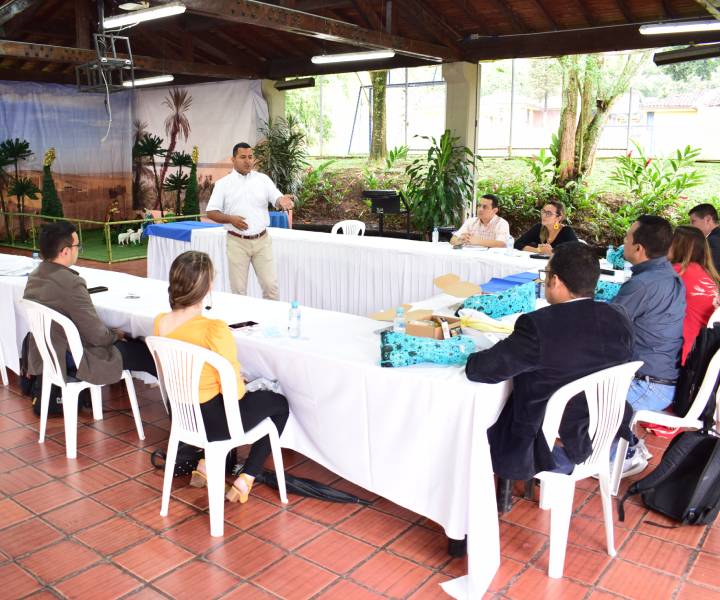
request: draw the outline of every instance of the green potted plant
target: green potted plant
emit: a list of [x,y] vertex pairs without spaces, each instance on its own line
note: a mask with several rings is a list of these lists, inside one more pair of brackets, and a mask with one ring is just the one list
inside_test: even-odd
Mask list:
[[182,209],[182,214],[187,215],[194,215],[199,214],[200,210],[199,205],[198,184],[197,175],[197,165],[199,158],[199,151],[197,146],[194,146],[191,157],[191,163],[189,179],[185,192],[184,203]]
[[43,168],[42,193],[41,214],[47,216],[64,217],[63,207],[58,195],[52,176],[51,167],[56,157],[56,152],[54,146],[46,151],[44,157]]
[[412,204],[412,215],[417,227],[427,234],[435,227],[446,226],[459,226],[463,219],[466,206],[472,201],[473,187],[473,169],[475,157],[470,149],[459,144],[459,138],[453,137],[450,130],[446,130],[438,141],[435,137],[419,136],[423,139],[430,140],[431,145],[425,156],[415,159],[405,170],[408,180],[405,191]]
[[306,135],[301,129],[294,118],[290,116],[286,119],[280,118],[270,120],[259,130],[264,139],[254,147],[254,152],[258,169],[270,177],[282,193],[298,195],[303,176],[303,170],[308,166],[307,157],[307,142]]

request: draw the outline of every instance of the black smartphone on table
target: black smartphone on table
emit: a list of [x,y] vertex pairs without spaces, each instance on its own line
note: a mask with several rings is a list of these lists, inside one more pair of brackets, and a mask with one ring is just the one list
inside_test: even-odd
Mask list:
[[97,286],[89,288],[88,289],[88,294],[92,294],[100,292],[108,291],[108,288],[105,286]]
[[236,329],[253,326],[258,324],[258,323],[254,321],[250,320],[246,321],[230,324],[229,325],[230,328]]
[[530,258],[536,259],[549,260],[550,256],[545,254],[537,253],[533,253],[535,254],[530,254]]

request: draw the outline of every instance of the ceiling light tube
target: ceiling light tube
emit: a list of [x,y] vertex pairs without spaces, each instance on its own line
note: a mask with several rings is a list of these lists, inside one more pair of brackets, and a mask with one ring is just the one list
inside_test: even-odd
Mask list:
[[174,80],[174,76],[170,74],[165,74],[161,75],[153,76],[142,78],[136,78],[138,79],[124,81],[122,85],[129,88],[136,87],[166,83],[172,82]]
[[639,32],[644,35],[653,35],[672,34],[715,31],[720,31],[720,20],[714,20],[695,21],[649,24],[640,26]]
[[161,5],[124,14],[108,16],[103,21],[103,25],[105,29],[114,29],[127,26],[135,25],[141,22],[167,17],[183,13],[186,11],[186,6],[180,2],[173,2]]
[[371,51],[357,52],[348,53],[321,55],[313,56],[311,60],[313,64],[325,64],[375,60],[391,58],[395,56],[394,50],[375,50]]

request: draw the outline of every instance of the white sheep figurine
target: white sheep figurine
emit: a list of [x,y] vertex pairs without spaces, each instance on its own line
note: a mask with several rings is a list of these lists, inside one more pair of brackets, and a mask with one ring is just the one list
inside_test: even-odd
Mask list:
[[138,244],[141,243],[141,237],[143,232],[141,228],[138,229],[138,230],[133,233],[129,234],[129,242],[134,244]]
[[129,229],[124,233],[122,233],[118,234],[118,244],[120,245],[124,245],[128,244],[131,240],[131,236],[135,233],[133,229]]

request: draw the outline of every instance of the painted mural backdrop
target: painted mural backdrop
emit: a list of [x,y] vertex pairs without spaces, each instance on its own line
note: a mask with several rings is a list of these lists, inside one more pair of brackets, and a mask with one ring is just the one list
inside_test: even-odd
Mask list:
[[232,169],[230,161],[233,144],[243,140],[254,146],[258,129],[268,118],[267,104],[262,95],[260,80],[242,80],[137,90],[134,95],[134,116],[132,126],[132,134],[135,151],[133,162],[133,195],[135,207],[162,208],[157,196],[161,196],[163,210],[174,212],[181,207],[187,185],[193,147],[198,147],[197,177],[201,212],[205,209],[214,182]]
[[[108,208],[114,204],[124,213],[129,213],[131,206],[131,158],[132,140],[131,117],[131,94],[122,92],[110,95],[109,108],[104,94],[85,94],[77,92],[74,86],[5,81],[0,81],[0,141],[17,138],[28,141],[32,154],[18,163],[20,176],[29,178],[37,187],[41,187],[44,155],[51,148],[55,148],[55,160],[53,164],[53,178],[66,217],[104,221]],[[39,212],[41,196],[25,201],[25,212]],[[17,199],[4,191],[9,210],[17,210]]]

